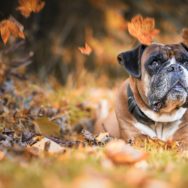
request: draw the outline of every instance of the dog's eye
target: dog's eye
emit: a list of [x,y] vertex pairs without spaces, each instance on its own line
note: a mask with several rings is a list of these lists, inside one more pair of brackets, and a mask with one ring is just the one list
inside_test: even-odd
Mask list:
[[155,60],[155,62],[154,60],[151,64],[152,68],[154,68],[154,69],[158,67],[159,66],[159,62]]

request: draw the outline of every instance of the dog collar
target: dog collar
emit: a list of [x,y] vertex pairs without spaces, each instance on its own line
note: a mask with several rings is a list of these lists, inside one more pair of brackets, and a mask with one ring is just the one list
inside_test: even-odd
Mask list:
[[130,86],[129,84],[127,88],[128,104],[128,109],[131,114],[135,117],[137,121],[146,125],[150,125],[155,123],[155,122],[143,113],[137,104],[133,95],[133,93],[130,87]]

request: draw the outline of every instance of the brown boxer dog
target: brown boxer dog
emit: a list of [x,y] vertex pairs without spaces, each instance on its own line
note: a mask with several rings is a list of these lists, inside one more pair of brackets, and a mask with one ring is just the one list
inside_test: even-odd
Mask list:
[[129,74],[129,78],[122,84],[117,94],[115,105],[115,112],[112,112],[106,119],[98,121],[95,127],[95,133],[107,131],[111,136],[121,138],[128,142],[132,141],[136,138],[141,136],[146,135],[152,138],[157,138],[164,141],[171,140],[179,141],[184,146],[188,147],[188,113],[187,109],[188,105],[188,48],[183,44],[177,44],[167,45],[154,43],[148,46],[140,45],[136,48],[130,51],[124,52],[118,55],[118,60],[121,65],[123,65]]

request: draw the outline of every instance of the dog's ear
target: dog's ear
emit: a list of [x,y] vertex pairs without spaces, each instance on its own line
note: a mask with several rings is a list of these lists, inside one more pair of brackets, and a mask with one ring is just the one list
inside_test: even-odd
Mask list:
[[181,43],[182,47],[183,46],[186,51],[188,51],[188,45],[184,44],[186,43]]
[[119,54],[117,58],[119,63],[122,65],[124,65],[125,68],[129,74],[136,78],[140,78],[141,76],[141,70],[140,66],[141,62],[139,61],[141,61],[141,57],[144,50],[147,46],[145,45],[140,44],[139,46],[134,49],[130,51],[124,52]]
[[181,45],[183,46],[186,51],[188,51],[188,28],[183,28],[181,33],[182,39]]

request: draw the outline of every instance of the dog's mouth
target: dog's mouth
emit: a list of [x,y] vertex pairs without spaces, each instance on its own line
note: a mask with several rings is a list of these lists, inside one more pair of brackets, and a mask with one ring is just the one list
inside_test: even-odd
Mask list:
[[188,105],[188,89],[178,80],[170,87],[164,96],[160,99],[151,103],[151,107],[153,111],[158,112],[159,112],[161,108],[163,108],[166,104],[166,103],[170,101],[170,102],[175,103],[175,102],[180,105],[184,107],[187,107]]
[[185,86],[179,81],[178,81],[174,83],[171,88],[170,88],[165,96],[167,96],[169,93],[170,92],[173,90],[173,92],[181,93],[182,91],[186,91],[187,90]]

